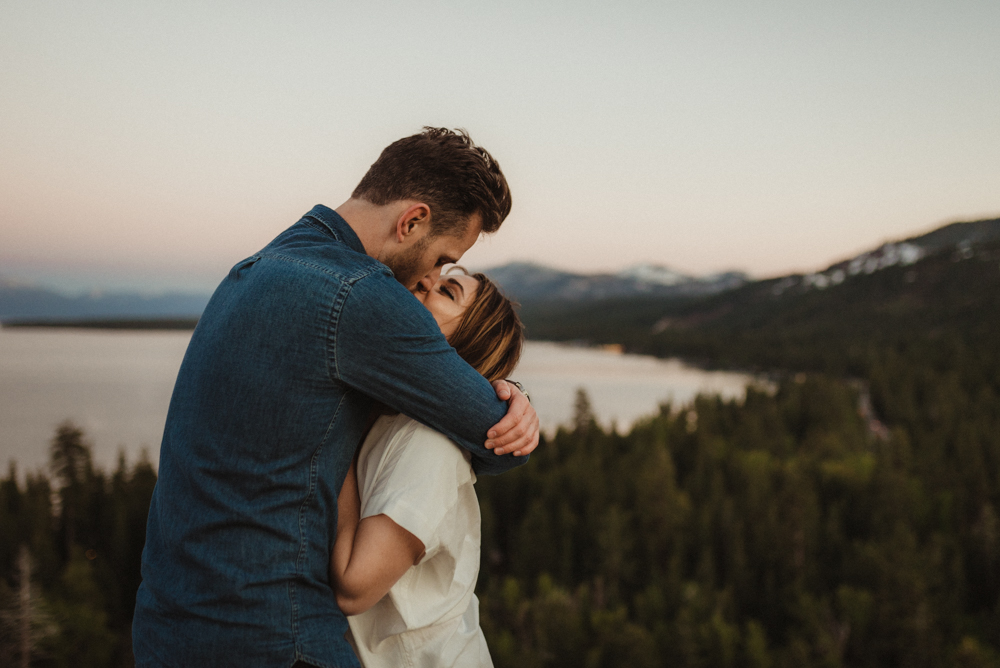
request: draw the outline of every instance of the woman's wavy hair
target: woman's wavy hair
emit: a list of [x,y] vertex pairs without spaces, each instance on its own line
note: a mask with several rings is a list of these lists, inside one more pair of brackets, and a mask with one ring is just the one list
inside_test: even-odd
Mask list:
[[467,308],[459,325],[449,338],[449,342],[463,359],[491,382],[508,377],[516,367],[521,354],[524,338],[524,329],[513,302],[504,295],[495,283],[482,273],[469,274],[464,268],[455,266],[452,270],[458,270],[478,280],[479,286],[474,299]]

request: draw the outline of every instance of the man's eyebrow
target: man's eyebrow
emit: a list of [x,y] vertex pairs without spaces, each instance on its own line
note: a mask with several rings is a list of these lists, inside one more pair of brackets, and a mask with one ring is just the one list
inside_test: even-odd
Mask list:
[[462,291],[463,297],[465,293],[464,288],[461,283],[457,279],[449,277],[447,280],[448,283],[453,285],[457,287],[458,289]]

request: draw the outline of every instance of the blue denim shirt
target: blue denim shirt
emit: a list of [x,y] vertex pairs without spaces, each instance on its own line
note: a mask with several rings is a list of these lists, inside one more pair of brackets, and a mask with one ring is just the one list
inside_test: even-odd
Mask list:
[[348,627],[330,586],[328,568],[337,519],[337,498],[374,398],[438,430],[471,452],[477,474],[497,474],[525,462],[527,457],[498,456],[483,447],[487,431],[505,415],[507,404],[498,400],[491,385],[463,361],[447,343],[430,313],[393,277],[389,269],[368,255],[353,230],[332,209],[319,205],[260,252],[237,264],[217,289],[194,332],[175,385],[161,447],[158,480],[151,502],[133,630],[137,666],[289,667],[298,658],[321,667],[359,665],[343,635]]

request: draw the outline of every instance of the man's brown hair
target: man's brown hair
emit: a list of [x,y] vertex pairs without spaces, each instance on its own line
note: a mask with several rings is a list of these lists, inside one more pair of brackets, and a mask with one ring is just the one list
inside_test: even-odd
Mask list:
[[465,130],[425,127],[422,133],[401,139],[388,146],[370,168],[352,194],[353,198],[364,199],[378,206],[399,200],[412,199],[422,201],[431,208],[431,235],[462,235],[471,216],[478,213],[482,218],[482,233],[494,233],[510,212],[512,199],[507,182],[498,164],[486,150],[474,144]]
[[491,382],[508,377],[514,370],[520,358],[524,339],[524,329],[513,304],[488,277],[480,272],[471,276],[479,281],[479,285],[475,298],[468,306],[459,325],[449,338],[449,342],[463,359]]

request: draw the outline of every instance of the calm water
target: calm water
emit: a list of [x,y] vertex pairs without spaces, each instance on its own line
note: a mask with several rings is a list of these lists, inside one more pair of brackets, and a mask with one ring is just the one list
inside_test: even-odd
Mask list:
[[[191,333],[187,332],[123,332],[82,330],[0,329],[0,464],[15,459],[21,471],[34,470],[46,465],[48,445],[57,424],[69,417],[83,428],[92,444],[96,461],[107,469],[113,466],[122,448],[133,462],[144,447],[155,464],[173,383]],[[576,388],[583,387],[588,391],[597,416],[606,425],[614,421],[623,429],[636,419],[655,412],[661,402],[672,401],[675,405],[689,401],[699,392],[713,392],[729,397],[742,396],[750,377],[735,373],[702,371],[674,361],[619,354],[607,351],[534,342],[528,343],[516,376],[529,390],[545,431],[570,421]]]

